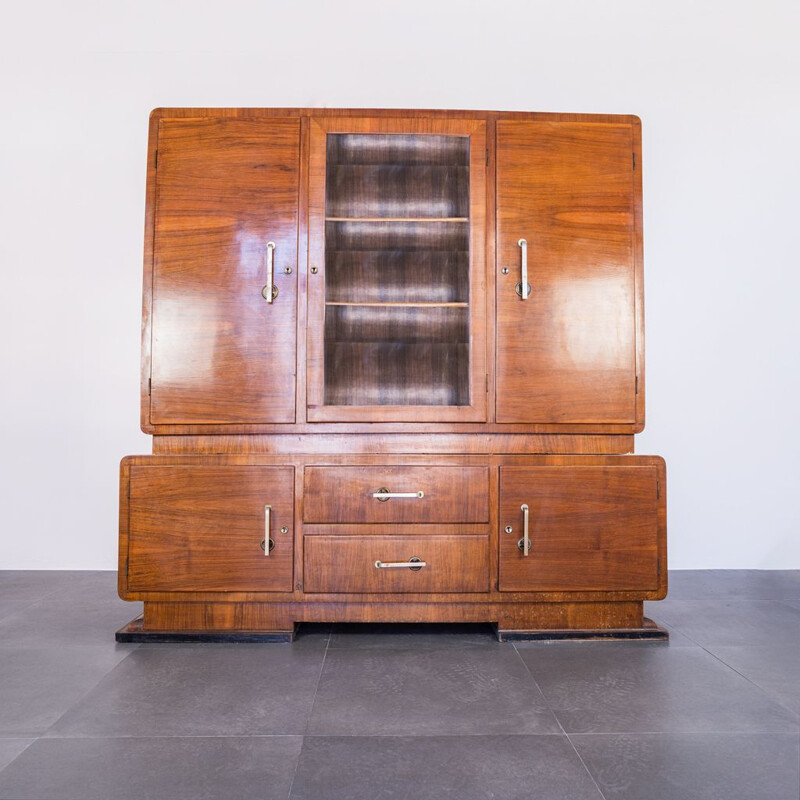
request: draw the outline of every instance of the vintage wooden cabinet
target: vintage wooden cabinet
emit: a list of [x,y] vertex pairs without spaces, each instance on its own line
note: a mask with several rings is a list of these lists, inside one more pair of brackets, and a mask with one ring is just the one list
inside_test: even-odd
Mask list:
[[660,638],[667,635],[643,617],[643,602],[666,596],[666,477],[662,458],[633,455],[634,437],[644,426],[644,373],[640,122],[637,117],[531,113],[301,109],[158,109],[151,114],[148,159],[142,344],[141,425],[153,438],[153,455],[125,457],[121,464],[119,590],[122,599],[144,601],[144,615],[118,633],[118,638],[287,638],[301,621],[484,621],[496,624],[500,636]]

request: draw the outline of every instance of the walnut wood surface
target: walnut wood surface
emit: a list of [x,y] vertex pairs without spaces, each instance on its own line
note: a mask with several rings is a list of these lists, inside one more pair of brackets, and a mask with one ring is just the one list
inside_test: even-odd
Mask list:
[[[286,467],[247,466],[132,466],[130,476],[129,512],[130,516],[128,584],[132,591],[291,591],[292,585],[294,525],[293,490],[293,468]],[[276,545],[267,558],[259,544],[265,537],[265,504],[271,505],[270,535]],[[282,527],[289,528],[286,534],[279,532]]]
[[[437,523],[418,523],[421,536],[439,533],[462,536],[489,531],[488,561],[491,584],[488,593],[482,596],[486,602],[513,603],[616,602],[662,599],[667,591],[666,512],[665,498],[667,490],[663,459],[652,456],[614,456],[438,455],[384,455],[359,455],[357,464],[362,468],[449,467],[489,467],[489,525],[473,532],[455,523],[438,524],[438,530],[424,528]],[[498,492],[500,467],[551,468],[654,467],[658,475],[660,500],[657,506],[657,555],[660,568],[655,588],[615,589],[498,591],[495,585],[499,574],[498,554],[501,534]],[[135,456],[124,459],[121,466],[119,592],[124,599],[152,601],[202,601],[219,599],[217,593],[199,590],[183,593],[154,589],[143,591],[133,590],[128,584],[128,573],[135,553],[129,552],[129,504],[127,492],[131,470],[136,467],[213,467],[294,466],[296,475],[294,503],[295,533],[295,576],[302,576],[305,532],[326,535],[319,523],[310,524],[313,529],[305,528],[303,520],[303,471],[315,467],[354,467],[352,455],[314,454],[249,455],[239,454],[193,456],[185,455]],[[295,578],[294,590],[280,593],[231,590],[224,596],[229,602],[311,601],[303,590],[302,579]],[[428,593],[408,596],[409,602],[474,602],[468,595]],[[380,524],[377,534],[372,523],[359,525],[370,536],[389,534],[403,534],[403,525],[399,523]],[[330,536],[340,531],[345,535],[352,535],[359,524],[328,524]],[[314,595],[313,602],[340,602],[341,595]],[[576,498],[575,509],[581,507]],[[357,602],[358,595],[349,598]]]
[[144,603],[144,629],[155,631],[293,631],[295,622],[495,622],[502,631],[630,629],[643,627],[643,608],[641,602],[605,602],[500,604],[481,602],[438,603],[411,602],[404,598],[403,602],[335,600],[323,603],[154,602]]
[[386,454],[477,454],[587,454],[604,455],[634,453],[634,437],[629,435],[489,434],[387,434],[354,435],[343,433],[334,434],[320,432],[315,434],[287,435],[238,435],[174,436],[164,435],[153,437],[153,453],[166,455],[227,453],[256,454],[284,453],[289,454],[317,453]]
[[[311,467],[305,468],[303,521],[309,523],[479,523],[489,521],[489,467],[469,466],[452,467],[442,466],[369,466]],[[382,487],[394,492],[423,492],[423,498],[391,498],[385,501],[371,496]]]
[[[632,423],[636,421],[636,284],[635,251],[634,131],[630,124],[593,124],[566,122],[522,122],[503,120],[497,122],[497,267],[508,267],[508,274],[497,277],[497,422],[564,423]],[[520,238],[526,238],[530,295],[524,302],[514,290],[520,279]]]
[[[641,431],[644,423],[644,355],[641,248],[641,158],[640,123],[637,117],[617,115],[548,114],[533,112],[440,111],[436,110],[264,109],[186,109],[157,109],[151,114],[147,191],[142,346],[142,427],[146,432],[165,435],[216,433],[254,434],[286,431],[288,424],[296,433],[345,431],[358,432],[423,431],[541,433],[594,433],[623,434]],[[635,422],[566,422],[494,422],[497,397],[493,360],[488,371],[488,414],[479,414],[480,421],[472,422],[473,407],[457,406],[448,409],[454,415],[444,422],[441,408],[432,407],[424,420],[420,419],[421,408],[382,406],[380,417],[364,423],[360,410],[344,406],[336,421],[321,420],[317,411],[306,412],[305,342],[307,321],[305,305],[301,299],[297,316],[297,419],[277,424],[253,419],[245,410],[238,420],[174,421],[151,416],[150,389],[152,370],[154,275],[158,252],[155,242],[156,206],[157,157],[163,167],[164,152],[159,153],[159,130],[166,124],[212,123],[216,121],[267,124],[297,124],[300,130],[298,239],[301,253],[296,276],[301,298],[305,297],[307,277],[313,290],[315,276],[307,276],[306,247],[311,246],[310,261],[319,261],[306,219],[306,182],[311,128],[315,126],[346,133],[394,136],[415,126],[435,139],[434,126],[482,126],[486,133],[486,159],[484,203],[480,209],[471,208],[472,235],[481,237],[487,248],[473,241],[472,254],[482,258],[485,252],[494,268],[487,274],[480,268],[468,296],[474,296],[476,286],[494,306],[494,283],[504,279],[499,270],[503,263],[494,259],[495,123],[573,124],[589,128],[628,126],[632,133],[632,155],[636,154],[636,168],[633,173],[633,242],[635,269],[634,326],[637,387]],[[438,166],[430,160],[430,153],[437,152],[441,167],[454,164],[454,156],[438,145],[418,158],[399,151],[392,156],[399,166]],[[486,329],[486,317],[479,318],[472,332],[489,334],[489,353],[495,353],[493,326]],[[482,369],[472,369],[470,396],[476,398]],[[358,150],[365,167],[370,165],[363,145],[346,151],[346,161]],[[463,292],[439,283],[439,294],[456,292],[463,302]],[[399,288],[408,274],[401,272],[392,279]],[[477,159],[476,146],[471,147],[471,158]],[[471,191],[471,201],[474,207],[478,195]],[[449,135],[448,142],[459,139]]]
[[[152,382],[149,414],[153,423],[292,423],[295,419],[294,379],[296,358],[297,257],[300,121],[210,119],[162,120],[159,127],[152,299]],[[261,294],[266,281],[266,243],[274,241],[274,281],[280,293],[270,305]]]
[[[659,532],[658,509],[665,502],[660,496],[659,472],[656,466],[500,467],[500,589],[504,591],[588,590],[605,591],[616,589],[655,589],[658,584]],[[518,543],[523,534],[523,504],[528,504],[531,547],[527,557],[519,550]],[[505,533],[506,525],[514,530]]]
[[[394,534],[385,536],[322,536],[304,537],[304,590],[309,593],[353,593],[486,592],[489,584],[488,536],[411,536]],[[415,557],[427,564],[418,571],[404,568],[377,569],[375,562],[403,562]]]
[[[154,434],[154,456],[125,458],[120,471],[120,596],[145,602],[145,630],[290,631],[298,621],[490,621],[506,631],[640,628],[643,603],[666,595],[666,476],[661,458],[602,455],[633,452],[633,437],[644,425],[644,369],[640,121],[628,116],[489,112],[313,109],[158,109],[150,116],[142,341],[142,428]],[[285,540],[266,559],[259,547],[266,501],[290,520]],[[377,502],[371,492],[400,478],[424,476],[424,500]],[[276,240],[276,304],[265,304],[263,245]],[[517,298],[520,235],[528,239],[532,299]],[[413,554],[426,559],[436,570],[376,570],[374,560],[404,560]],[[528,560],[518,551],[522,501],[530,504],[533,548]],[[279,495],[274,503],[263,498],[265,484]]]

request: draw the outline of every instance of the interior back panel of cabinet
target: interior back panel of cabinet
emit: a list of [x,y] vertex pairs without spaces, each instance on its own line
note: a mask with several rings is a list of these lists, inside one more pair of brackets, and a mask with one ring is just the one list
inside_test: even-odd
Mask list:
[[469,138],[460,136],[377,134],[333,134],[327,139],[326,216],[325,404],[330,405],[469,405]]

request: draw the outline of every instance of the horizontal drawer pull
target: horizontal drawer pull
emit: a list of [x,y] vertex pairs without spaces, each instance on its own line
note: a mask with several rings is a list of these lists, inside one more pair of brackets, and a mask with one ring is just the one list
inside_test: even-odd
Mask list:
[[391,492],[386,488],[380,488],[378,491],[373,493],[372,496],[380,501],[386,501],[392,498],[408,498],[419,499],[424,497],[424,491],[408,492]]
[[414,571],[417,571],[428,564],[416,557],[413,557],[406,562],[382,562],[379,560],[375,560],[375,568],[382,569],[407,568]]

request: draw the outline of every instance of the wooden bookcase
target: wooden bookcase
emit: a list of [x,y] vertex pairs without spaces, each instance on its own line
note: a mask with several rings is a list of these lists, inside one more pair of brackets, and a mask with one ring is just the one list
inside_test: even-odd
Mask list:
[[643,617],[643,602],[666,596],[666,475],[662,458],[632,455],[634,435],[644,426],[644,380],[640,123],[637,117],[530,113],[303,109],[157,109],[150,119],[143,298],[142,429],[153,436],[153,454],[123,458],[120,488],[120,597],[144,601],[144,615],[119,632],[118,639],[290,638],[301,621],[488,621],[502,636],[663,638],[666,634]]

